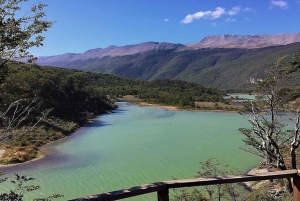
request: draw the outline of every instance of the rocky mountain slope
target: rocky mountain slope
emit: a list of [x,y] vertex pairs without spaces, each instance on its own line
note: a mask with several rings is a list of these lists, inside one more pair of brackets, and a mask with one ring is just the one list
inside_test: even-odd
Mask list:
[[[37,60],[39,64],[84,70],[89,71],[113,74],[126,77],[148,80],[167,78],[183,80],[197,83],[229,91],[251,90],[255,84],[255,80],[263,79],[265,70],[269,68],[278,58],[285,55],[289,55],[300,51],[300,43],[294,43],[294,41],[300,41],[300,33],[296,34],[268,35],[252,36],[219,36],[207,37],[198,43],[187,45],[149,42],[136,45],[132,45],[119,47],[115,46],[90,50],[82,54],[66,54],[57,56],[41,57]],[[291,82],[300,84],[300,79],[294,78]],[[257,48],[259,46],[263,47]]]
[[204,38],[200,41],[196,43],[183,45],[181,44],[150,42],[141,43],[141,44],[121,46],[110,46],[106,48],[101,48],[93,49],[89,50],[82,54],[68,53],[60,55],[40,57],[38,59],[38,63],[42,65],[51,65],[52,62],[60,62],[82,60],[86,60],[90,59],[101,58],[107,56],[115,57],[116,56],[121,56],[139,54],[150,51],[167,50],[182,51],[199,49],[206,48],[242,48],[249,49],[291,44],[292,43],[300,42],[300,33],[295,33],[293,34],[263,35],[235,35],[213,36],[208,36]]
[[120,46],[122,47],[117,46],[113,46],[113,45],[106,48],[102,48],[92,49],[85,52],[86,53],[78,54],[70,53],[54,56],[39,57],[38,59],[38,63],[44,65],[51,65],[52,62],[61,62],[68,61],[85,60],[99,58],[101,58],[107,56],[115,57],[116,56],[122,56],[138,54],[145,52],[161,50],[174,50],[179,49],[184,47],[184,45],[178,44],[167,43],[149,42],[139,44],[135,45]]
[[210,36],[206,37],[199,42],[192,44],[185,45],[189,48],[195,49],[204,48],[242,48],[249,49],[267,47],[275,46],[280,45],[285,45],[293,43],[300,42],[300,33],[297,33],[293,34],[289,34],[267,35],[234,35],[214,36]]

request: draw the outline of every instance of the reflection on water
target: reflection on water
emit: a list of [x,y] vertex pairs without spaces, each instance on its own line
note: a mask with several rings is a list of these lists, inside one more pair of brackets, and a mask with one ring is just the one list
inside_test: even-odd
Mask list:
[[[63,200],[95,194],[163,180],[170,180],[174,177],[180,179],[194,177],[199,167],[199,162],[213,157],[225,162],[245,172],[259,162],[259,158],[239,150],[242,145],[241,139],[242,135],[237,131],[238,127],[247,127],[247,120],[236,114],[178,111],[170,111],[163,109],[134,106],[126,103],[119,103],[119,108],[113,114],[103,115],[97,118],[95,122],[85,126],[69,137],[44,147],[44,151],[51,155],[47,157],[24,165],[4,169],[9,173],[16,172],[37,178],[36,182],[41,186],[42,190],[28,195],[26,200],[30,200],[34,197],[45,197],[53,193],[60,193],[66,195]],[[151,200],[152,195],[128,200]]]

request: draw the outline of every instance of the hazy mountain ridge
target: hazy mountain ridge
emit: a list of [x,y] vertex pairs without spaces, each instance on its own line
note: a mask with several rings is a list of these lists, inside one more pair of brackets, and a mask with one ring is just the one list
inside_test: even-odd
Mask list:
[[53,62],[60,62],[92,59],[101,58],[107,56],[122,56],[138,54],[155,50],[167,50],[182,51],[199,49],[204,48],[242,48],[249,49],[267,47],[281,45],[285,45],[293,43],[300,42],[300,33],[295,33],[293,34],[263,35],[235,35],[213,36],[208,36],[204,38],[200,41],[196,43],[183,45],[184,44],[177,44],[162,42],[163,43],[155,42],[147,42],[139,44],[134,45],[118,46],[110,46],[106,48],[98,48],[89,50],[84,53],[68,53],[60,55],[38,57],[38,63],[42,65],[52,65]]
[[135,45],[117,46],[113,46],[113,45],[106,48],[101,48],[91,49],[81,54],[77,54],[69,53],[60,55],[52,56],[39,57],[38,59],[38,63],[44,65],[51,65],[51,62],[58,62],[69,61],[84,60],[100,58],[107,56],[112,56],[110,57],[118,56],[122,56],[138,54],[150,51],[157,50],[175,50],[184,47],[184,45],[178,44],[169,43],[161,42],[163,43],[155,42],[146,42],[139,44]]
[[[268,38],[269,43],[281,43],[281,45],[259,48],[228,48],[201,48],[188,47],[178,44],[148,42],[137,45],[133,45],[120,47],[113,46],[103,49],[102,48],[90,50],[83,54],[66,54],[58,56],[39,58],[39,63],[43,65],[48,65],[97,72],[119,75],[124,77],[135,78],[146,80],[151,80],[165,78],[183,80],[230,91],[250,90],[254,87],[253,80],[263,79],[265,75],[265,70],[271,67],[274,62],[279,58],[285,55],[289,55],[300,51],[300,42],[283,45],[292,41],[298,40],[300,34],[291,34],[276,36],[236,36],[208,37],[201,42],[209,45],[208,41],[231,41],[231,44],[254,44],[250,41],[260,41],[260,44],[268,44],[264,38]],[[299,76],[291,79],[291,83],[295,84],[300,84]],[[220,38],[215,40],[211,38]]]

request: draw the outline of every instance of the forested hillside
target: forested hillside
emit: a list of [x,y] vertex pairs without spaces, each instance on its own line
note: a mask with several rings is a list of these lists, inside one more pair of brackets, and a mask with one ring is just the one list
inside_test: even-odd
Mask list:
[[1,86],[1,90],[2,94],[1,99],[1,107],[5,107],[12,102],[18,100],[29,100],[35,97],[42,101],[40,109],[42,110],[52,108],[51,115],[55,117],[80,123],[84,122],[88,113],[106,113],[114,108],[113,103],[107,98],[105,94],[101,94],[97,89],[86,83],[84,73],[71,74],[64,71],[64,70],[52,68],[43,68],[33,65],[17,64],[19,65],[10,65],[4,81]]
[[216,89],[209,87],[205,87],[201,85],[178,80],[161,79],[150,81],[146,81],[135,79],[121,77],[109,74],[105,74],[88,72],[59,68],[47,67],[46,70],[55,70],[61,73],[61,77],[76,77],[76,80],[81,80],[82,86],[88,86],[104,96],[110,98],[110,100],[116,100],[125,95],[132,95],[144,101],[154,103],[170,105],[181,107],[194,107],[194,101],[223,101],[222,92]]
[[1,86],[1,106],[3,107],[15,100],[22,99],[28,99],[34,97],[40,98],[43,102],[41,109],[53,108],[51,113],[53,116],[68,120],[80,121],[84,120],[86,113],[104,113],[113,109],[113,105],[111,101],[116,99],[125,95],[133,95],[145,101],[150,101],[158,103],[162,103],[184,107],[185,105],[179,103],[185,100],[198,101],[223,101],[222,93],[215,89],[208,87],[204,87],[200,85],[178,80],[154,80],[149,82],[135,79],[124,78],[112,75],[79,71],[52,67],[42,67],[35,65],[17,64],[10,66],[6,73],[5,81]]
[[[183,80],[213,87],[230,92],[247,91],[251,91],[254,87],[254,81],[265,78],[265,70],[270,68],[277,59],[285,55],[290,55],[296,52],[300,51],[300,43],[288,44],[290,45],[270,47],[255,49],[209,49],[209,48],[193,50],[179,51],[173,49],[165,50],[158,50],[145,52],[138,54],[123,56],[107,56],[100,58],[95,58],[76,60],[64,60],[53,62],[44,63],[50,65],[96,72],[107,73],[133,78],[148,80],[163,79],[165,78]],[[300,75],[298,74],[292,78],[292,84],[300,84],[300,80],[296,77]]]

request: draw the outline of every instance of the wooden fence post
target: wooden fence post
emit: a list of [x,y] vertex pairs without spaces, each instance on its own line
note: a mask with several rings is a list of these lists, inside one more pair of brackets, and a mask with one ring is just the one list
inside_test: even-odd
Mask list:
[[157,191],[157,200],[160,201],[169,201],[169,192],[168,188],[163,189],[165,190]]
[[298,175],[293,177],[293,187],[294,201],[300,201],[300,177],[298,172]]

